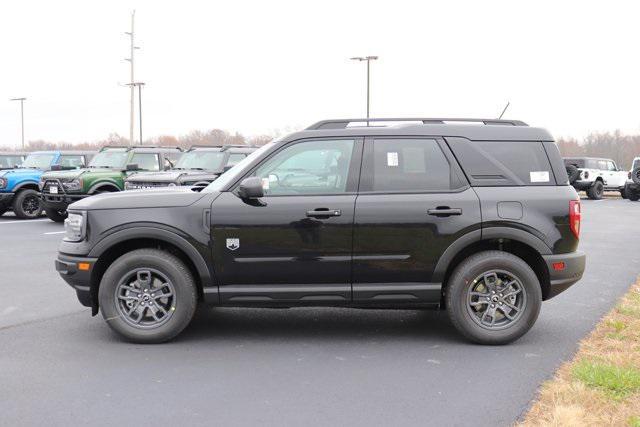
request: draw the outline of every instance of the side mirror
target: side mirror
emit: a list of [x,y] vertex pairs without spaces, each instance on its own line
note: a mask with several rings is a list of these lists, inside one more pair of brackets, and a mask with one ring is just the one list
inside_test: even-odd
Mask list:
[[255,199],[259,198],[264,197],[264,189],[262,183],[262,179],[258,177],[250,177],[243,180],[240,184],[238,194],[240,198],[245,199]]
[[126,166],[126,170],[129,171],[135,171],[139,170],[139,168],[138,164],[127,164]]

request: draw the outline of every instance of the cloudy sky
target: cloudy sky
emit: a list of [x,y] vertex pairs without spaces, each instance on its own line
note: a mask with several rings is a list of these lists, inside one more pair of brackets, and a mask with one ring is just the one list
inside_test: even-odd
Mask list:
[[128,82],[128,40],[123,32],[128,30],[131,10],[136,9],[137,79],[143,81],[144,136],[179,135],[194,129],[220,128],[252,135],[297,129],[323,118],[365,116],[365,65],[347,59],[357,55],[377,55],[381,58],[372,65],[371,116],[497,116],[508,100],[512,105],[505,116],[548,128],[556,136],[582,136],[591,131],[620,129],[628,133],[640,133],[640,6],[639,2],[537,1],[345,1],[172,1],[21,1],[0,4],[0,145],[15,146],[20,140],[19,105],[8,98],[25,96],[25,139],[75,142],[100,140],[113,132],[128,136],[129,91],[122,84]]

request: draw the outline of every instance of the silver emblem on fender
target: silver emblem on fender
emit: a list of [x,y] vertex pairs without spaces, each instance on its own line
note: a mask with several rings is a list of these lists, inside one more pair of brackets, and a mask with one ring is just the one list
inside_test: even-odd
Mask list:
[[240,245],[239,238],[227,238],[226,241],[226,245],[227,249],[234,251],[234,250],[238,249]]

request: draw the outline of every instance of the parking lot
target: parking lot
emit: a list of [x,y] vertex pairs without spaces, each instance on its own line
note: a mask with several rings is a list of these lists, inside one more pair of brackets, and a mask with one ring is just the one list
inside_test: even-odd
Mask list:
[[486,347],[469,344],[454,331],[444,312],[420,311],[333,309],[214,309],[203,312],[179,338],[169,344],[144,346],[124,343],[106,326],[101,316],[91,318],[89,310],[80,306],[72,289],[59,278],[52,265],[63,227],[46,219],[26,222],[7,215],[0,218],[0,241],[3,247],[0,310],[0,425],[30,424],[159,425],[333,424],[346,425],[424,424],[465,425],[509,425],[526,410],[539,384],[576,350],[577,344],[640,273],[640,204],[618,199],[598,201],[583,200],[583,226],[581,247],[588,255],[585,279],[556,298],[544,304],[537,325],[519,341],[505,347]]

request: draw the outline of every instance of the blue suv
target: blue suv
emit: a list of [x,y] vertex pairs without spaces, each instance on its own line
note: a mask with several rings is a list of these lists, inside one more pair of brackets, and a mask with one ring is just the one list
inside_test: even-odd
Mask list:
[[39,195],[39,183],[41,175],[47,170],[73,169],[86,166],[93,153],[73,151],[41,151],[30,153],[19,168],[0,171],[0,215],[11,209],[18,218],[30,219],[40,217],[42,210]]

